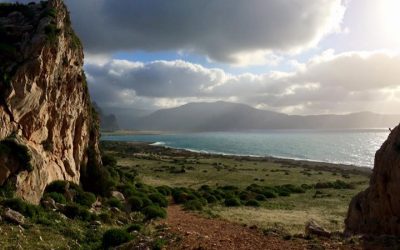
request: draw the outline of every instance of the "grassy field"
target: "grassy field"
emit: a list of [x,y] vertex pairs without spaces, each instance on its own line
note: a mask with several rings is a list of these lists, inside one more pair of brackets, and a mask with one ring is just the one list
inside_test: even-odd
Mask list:
[[[292,194],[287,197],[278,197],[262,201],[260,207],[254,208],[242,206],[238,207],[228,207],[217,205],[210,206],[205,209],[205,213],[212,216],[218,216],[225,219],[248,225],[255,225],[265,230],[278,231],[292,234],[303,233],[305,224],[310,219],[314,219],[331,231],[342,231],[349,202],[354,195],[366,188],[369,178],[370,170],[361,168],[323,163],[265,158],[240,157],[202,154],[153,146],[142,143],[127,143],[105,142],[102,145],[106,152],[117,158],[119,168],[126,172],[137,173],[140,179],[146,184],[154,186],[188,187],[196,189],[203,185],[207,185],[214,188],[228,185],[232,185],[244,189],[253,183],[262,186],[275,186],[289,184],[300,186],[304,184],[313,186],[304,193]],[[332,188],[317,188],[315,184],[332,183],[339,180],[352,186],[349,188],[338,189]]]

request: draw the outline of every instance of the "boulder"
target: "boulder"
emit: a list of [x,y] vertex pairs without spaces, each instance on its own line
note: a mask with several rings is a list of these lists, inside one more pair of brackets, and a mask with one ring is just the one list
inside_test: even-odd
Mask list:
[[305,232],[306,236],[311,236],[328,237],[328,239],[331,235],[332,234],[320,225],[314,220],[311,220],[307,222],[305,228]]
[[121,201],[125,201],[125,199],[124,195],[120,192],[116,191],[112,191],[111,194],[111,196]]
[[56,203],[52,198],[48,197],[45,198],[41,200],[41,205],[46,209],[50,210],[57,209]]
[[400,236],[400,200],[398,195],[400,194],[400,126],[394,128],[387,139],[376,153],[373,172],[370,180],[370,184],[368,188],[355,196],[352,200],[349,207],[347,217],[345,221],[345,234],[349,235],[354,234],[383,235],[391,235]]
[[3,213],[3,215],[4,219],[13,223],[20,225],[24,225],[25,223],[25,217],[20,213],[9,208],[6,208]]

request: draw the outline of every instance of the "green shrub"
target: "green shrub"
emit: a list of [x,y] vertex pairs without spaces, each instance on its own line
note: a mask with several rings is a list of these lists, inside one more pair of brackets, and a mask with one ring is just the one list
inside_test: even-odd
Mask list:
[[[106,168],[98,164],[97,160],[96,150],[92,148],[87,149],[88,158],[88,162],[86,166],[82,166],[81,171],[81,182],[83,187],[85,191],[91,192],[97,195],[108,196],[112,188],[116,186],[116,182],[111,178],[110,174]],[[95,131],[95,129],[92,130]]]
[[257,194],[255,197],[256,200],[258,201],[262,201],[266,200],[266,197],[262,194]]
[[168,206],[168,202],[166,198],[162,195],[158,193],[154,193],[149,195],[149,199],[155,204],[159,205],[161,207],[166,207]]
[[93,194],[89,192],[80,192],[75,196],[74,201],[82,206],[89,207],[89,209],[96,200],[96,196]]
[[9,199],[2,201],[2,205],[11,209],[19,212],[25,216],[29,217],[30,218],[35,218],[39,216],[42,212],[42,211],[41,207],[29,204],[18,198],[11,198],[13,199]]
[[64,209],[64,214],[69,218],[74,219],[78,219],[84,221],[88,221],[91,219],[91,215],[89,211],[87,209],[80,206],[76,204],[67,204],[65,208]]
[[57,37],[61,32],[61,31],[57,26],[53,24],[50,24],[46,26],[44,30],[47,37],[50,42],[52,42],[56,41]]
[[277,192],[279,196],[286,197],[290,196],[291,193],[287,190],[285,189],[278,189]]
[[107,204],[111,207],[115,207],[121,209],[123,208],[123,205],[120,200],[114,197],[112,197],[107,200]]
[[245,206],[260,207],[260,203],[256,200],[250,200],[246,202],[245,205]]
[[3,198],[13,198],[15,195],[16,188],[12,181],[9,178],[0,188],[0,196]]
[[196,199],[197,200],[192,200],[186,201],[183,205],[183,206],[185,210],[199,211],[203,209],[203,205],[201,201]]
[[128,232],[138,231],[138,232],[142,230],[142,225],[138,224],[130,224],[132,225],[128,226],[127,231]]
[[18,161],[20,165],[24,167],[24,170],[31,171],[33,170],[33,167],[31,163],[31,155],[29,150],[27,146],[25,145],[20,144],[12,138],[9,138],[4,140],[0,141],[0,156],[11,156],[15,157]]
[[143,205],[143,207],[147,207],[148,206],[153,205],[153,202],[146,196],[145,195],[142,199]]
[[112,219],[109,213],[105,212],[99,214],[99,219],[104,223],[112,223]]
[[189,200],[190,200],[190,195],[187,193],[181,190],[175,190],[172,192],[172,196],[175,203],[180,204],[181,204]]
[[45,193],[43,197],[45,198],[48,197],[52,199],[56,202],[62,204],[66,204],[66,200],[63,194],[55,192],[51,192],[49,193]]
[[264,190],[262,193],[265,197],[266,198],[270,199],[271,198],[276,198],[277,196],[277,194],[271,190]]
[[208,203],[210,203],[210,204],[218,202],[218,199],[213,195],[211,195],[206,198]]
[[166,218],[167,215],[165,209],[162,208],[156,205],[152,205],[145,207],[142,211],[142,212],[145,216],[147,220],[149,220],[157,218]]
[[287,189],[290,193],[305,193],[305,190],[302,188],[301,187],[290,184],[287,184],[280,187]]
[[158,186],[160,187],[156,187],[157,191],[162,194],[162,195],[167,196],[171,195],[171,188],[167,186]]
[[159,238],[155,240],[152,244],[152,250],[160,250],[164,249],[165,244],[166,246],[167,241],[165,239]]
[[129,241],[133,239],[133,238],[129,233],[124,230],[120,229],[110,229],[104,233],[102,241],[103,246],[105,249],[109,249],[109,248],[118,246]]
[[241,205],[240,201],[236,198],[228,198],[230,199],[226,199],[224,202],[225,206],[230,207],[234,207],[239,206]]
[[63,194],[65,192],[67,183],[69,182],[65,181],[62,181],[58,180],[51,183],[45,188],[45,191],[46,193],[50,193],[54,192]]
[[115,167],[117,164],[117,160],[112,156],[107,154],[103,154],[101,158],[102,158],[102,162],[104,166],[108,166]]
[[135,211],[140,211],[140,210],[143,206],[143,200],[139,197],[135,196],[131,196],[128,200],[128,202],[130,205],[132,210]]

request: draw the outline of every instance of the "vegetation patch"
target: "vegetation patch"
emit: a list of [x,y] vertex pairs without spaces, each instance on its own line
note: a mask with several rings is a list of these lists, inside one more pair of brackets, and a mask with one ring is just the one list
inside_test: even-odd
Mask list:
[[9,157],[11,156],[18,160],[19,164],[23,167],[23,170],[32,171],[33,167],[31,163],[31,156],[28,147],[19,143],[14,139],[10,138],[9,138],[2,141],[0,141],[0,157]]
[[111,230],[106,231],[103,236],[102,243],[104,248],[107,249],[118,246],[129,241],[133,239],[133,238],[129,233],[124,230],[120,229],[109,229]]

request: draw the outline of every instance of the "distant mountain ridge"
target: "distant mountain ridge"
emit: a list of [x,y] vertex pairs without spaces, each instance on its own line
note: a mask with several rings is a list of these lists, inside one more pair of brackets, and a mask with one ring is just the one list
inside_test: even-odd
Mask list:
[[386,128],[393,127],[400,123],[400,115],[386,115],[369,112],[362,112],[343,115],[310,115],[306,116],[294,115],[289,115],[271,111],[256,109],[245,104],[218,101],[218,102],[189,103],[179,107],[159,110],[147,116],[140,118],[133,124],[134,129],[149,130],[172,131],[236,131],[251,130],[274,129],[347,129],[370,128]]

